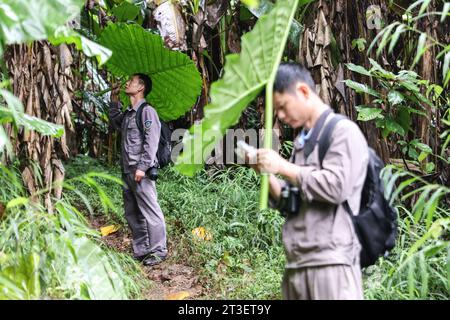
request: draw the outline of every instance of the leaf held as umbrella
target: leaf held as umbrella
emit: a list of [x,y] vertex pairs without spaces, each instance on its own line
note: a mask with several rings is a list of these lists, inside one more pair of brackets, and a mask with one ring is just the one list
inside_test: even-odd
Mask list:
[[278,67],[280,53],[283,51],[294,13],[298,3],[306,3],[310,0],[287,0],[278,2],[268,14],[261,17],[251,32],[246,33],[242,38],[242,50],[240,54],[232,54],[227,56],[224,71],[224,77],[211,85],[211,103],[204,108],[205,117],[202,122],[193,126],[183,140],[183,153],[177,158],[176,169],[183,174],[192,176],[203,167],[203,157],[211,152],[223,136],[228,128],[236,124],[247,105],[258,96]]
[[130,25],[120,23],[109,25],[103,32],[100,40],[101,44],[114,52],[106,64],[108,69],[116,76],[125,77],[137,73],[144,73],[151,77],[153,85],[152,90],[146,99],[157,111],[161,119],[168,121],[176,119],[183,115],[194,106],[201,91],[202,82],[201,77],[193,61],[186,55],[180,52],[172,51],[164,47],[161,37],[148,31],[137,25]]

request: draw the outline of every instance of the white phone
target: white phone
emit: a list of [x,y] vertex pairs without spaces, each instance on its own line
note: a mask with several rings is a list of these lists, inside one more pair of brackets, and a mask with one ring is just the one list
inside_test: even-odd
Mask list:
[[252,146],[251,146],[244,141],[242,140],[241,140],[237,142],[237,146],[236,150],[235,150],[238,156],[244,159],[246,154],[250,159],[256,156],[257,149]]

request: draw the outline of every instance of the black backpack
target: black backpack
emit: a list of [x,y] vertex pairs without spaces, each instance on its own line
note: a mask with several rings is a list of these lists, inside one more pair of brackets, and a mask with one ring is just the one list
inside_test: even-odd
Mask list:
[[[384,184],[380,177],[380,173],[384,166],[383,162],[377,155],[373,149],[369,147],[369,158],[367,174],[364,184],[362,192],[359,214],[355,216],[352,211],[347,201],[342,204],[351,217],[358,237],[362,247],[360,258],[361,267],[366,267],[374,264],[380,256],[387,256],[390,250],[394,248],[397,231],[397,213],[386,198],[384,194]],[[321,166],[326,153],[330,145],[332,133],[337,122],[347,118],[341,115],[334,115],[324,128],[321,136],[319,140],[319,157]]]
[[[167,123],[160,119],[161,126],[161,133],[156,156],[157,158],[159,168],[163,168],[169,164],[171,160],[171,153],[172,149],[171,142],[171,131]],[[144,135],[144,131],[142,121],[142,116],[143,108],[149,104],[143,103],[138,109],[136,113],[136,123],[140,132],[143,137]]]

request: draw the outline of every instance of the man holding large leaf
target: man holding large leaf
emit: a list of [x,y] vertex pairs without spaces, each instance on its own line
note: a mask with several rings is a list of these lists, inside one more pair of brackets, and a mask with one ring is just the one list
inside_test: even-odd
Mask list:
[[[283,282],[283,296],[287,299],[363,299],[359,254],[361,247],[351,219],[343,203],[347,203],[353,212],[359,212],[361,195],[367,171],[369,156],[368,146],[364,136],[356,124],[346,119],[338,122],[329,139],[330,144],[323,159],[319,142],[322,133],[331,131],[325,129],[334,117],[331,108],[323,102],[315,92],[315,85],[308,70],[297,64],[282,64],[278,70],[274,86],[274,106],[279,119],[294,128],[303,128],[302,132],[294,142],[294,149],[290,162],[284,159],[272,149],[258,149],[256,170],[269,175],[271,199],[278,201],[278,209],[288,215],[283,230],[283,241],[287,258],[286,270]],[[285,180],[276,178],[275,174],[281,175]]]
[[[149,133],[149,140],[145,140],[146,145],[151,147],[150,157],[143,157],[149,161],[138,163],[134,162],[125,176],[127,185],[133,187],[125,191],[125,207],[128,220],[133,231],[133,247],[136,258],[144,260],[144,264],[151,265],[165,258],[167,253],[166,244],[166,234],[164,218],[156,199],[155,182],[149,180],[142,173],[154,162],[160,135],[167,136],[168,130],[159,131],[161,128],[159,119],[169,121],[177,119],[186,113],[196,102],[202,86],[202,80],[194,62],[185,54],[165,48],[161,37],[135,24],[113,23],[105,27],[99,40],[101,44],[110,49],[113,53],[107,64],[108,70],[114,75],[120,78],[135,74],[127,85],[126,91],[131,99],[131,106],[123,116],[116,105],[111,116],[117,127],[122,126],[122,135],[126,138],[126,130],[130,129],[135,138],[130,137],[129,151],[122,149],[122,156],[130,151],[140,150],[139,127],[145,128]],[[145,98],[153,107],[145,107],[140,127],[129,118],[135,118],[140,104],[145,102]],[[152,88],[151,92],[145,89],[141,81],[147,77],[152,77]],[[152,254],[154,258],[144,259],[148,254]],[[124,163],[125,167],[132,163]],[[122,118],[128,125],[122,123]],[[163,139],[170,143],[170,139]]]
[[[149,94],[152,88],[151,78],[144,74],[134,74],[125,85],[125,93],[130,97],[131,105],[125,112],[121,112],[119,103],[115,102],[111,103],[110,112],[110,119],[113,126],[121,130],[122,136],[121,162],[124,184],[123,196],[124,196],[125,215],[131,229],[133,237],[133,250],[136,259],[143,261],[144,265],[150,266],[155,265],[166,259],[167,254],[166,239],[166,229],[164,217],[158,202],[155,183],[145,173],[158,165],[157,153],[161,130],[161,125],[157,112],[146,102],[145,97]],[[139,120],[142,124],[138,125]]]

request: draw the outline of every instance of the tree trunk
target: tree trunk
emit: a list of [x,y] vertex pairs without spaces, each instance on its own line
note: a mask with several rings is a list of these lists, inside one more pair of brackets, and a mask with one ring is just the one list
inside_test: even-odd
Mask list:
[[[361,38],[367,41],[367,47],[376,35],[376,31],[368,27],[367,23],[366,10],[372,5],[380,6],[382,14],[388,12],[387,7],[388,0],[360,1],[336,0],[338,1],[320,0],[315,2],[310,11],[311,15],[303,21],[305,29],[302,39],[299,58],[300,62],[310,69],[317,85],[316,89],[323,100],[332,107],[335,111],[346,115],[353,120],[357,119],[356,105],[369,104],[369,97],[358,95],[342,82],[346,79],[351,79],[360,82],[367,82],[367,79],[362,80],[360,75],[353,73],[345,67],[345,63],[359,64],[369,68],[369,56],[375,60],[374,53],[368,56],[366,51],[359,52],[357,48],[352,48],[352,41]],[[364,123],[358,122],[370,144],[382,158],[385,162],[389,162],[392,153],[386,140],[382,138],[380,133],[373,123]],[[389,17],[383,16],[384,21],[388,21]],[[383,55],[381,59],[388,61]]]
[[69,158],[69,149],[67,142],[74,133],[71,117],[73,88],[71,67],[73,60],[70,49],[65,45],[54,47],[45,42],[35,42],[30,45],[17,45],[9,47],[5,56],[6,64],[12,80],[13,92],[23,103],[26,114],[37,117],[50,122],[63,125],[65,129],[64,135],[58,139],[40,134],[36,132],[20,129],[14,140],[14,151],[20,162],[23,180],[32,195],[39,189],[48,189],[44,196],[44,203],[48,210],[52,212],[51,197],[61,198],[61,183],[64,178],[64,169],[61,159]]

